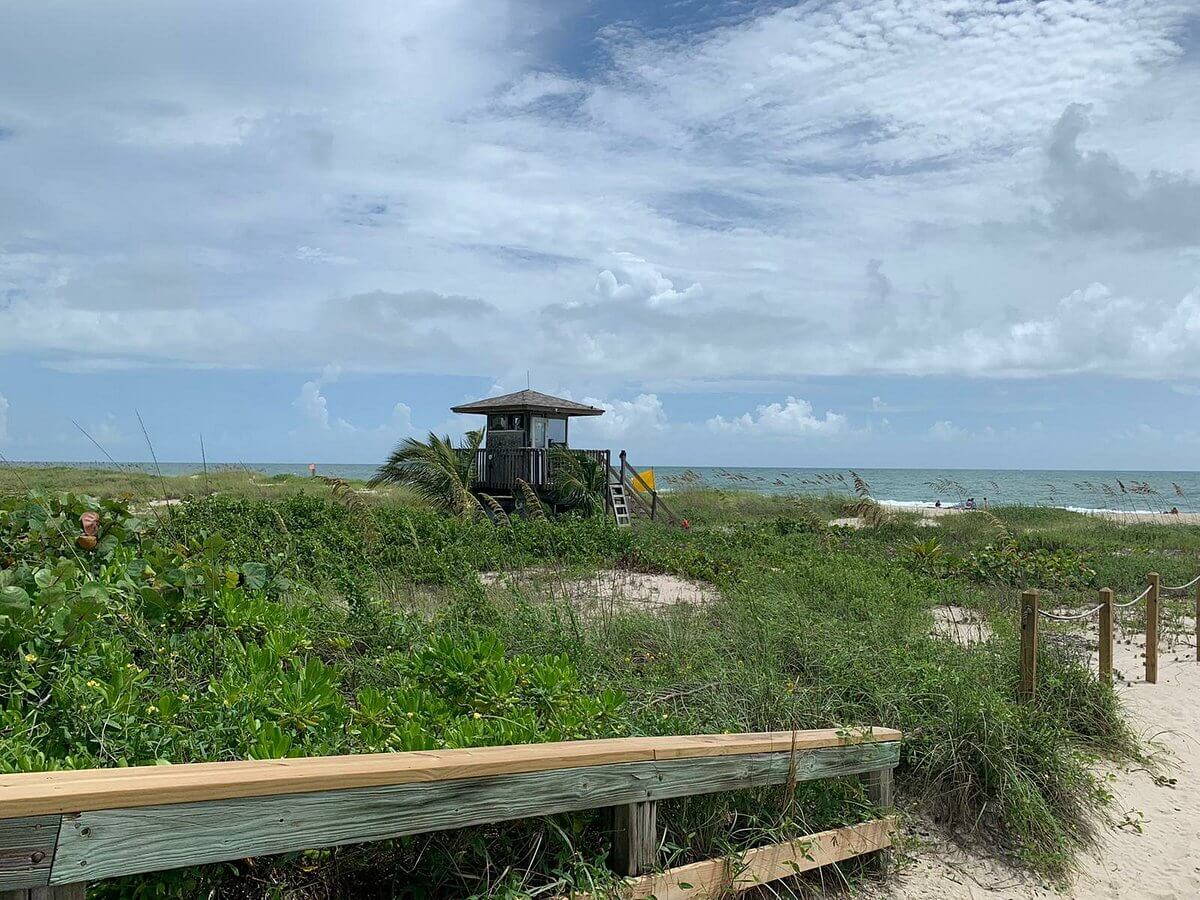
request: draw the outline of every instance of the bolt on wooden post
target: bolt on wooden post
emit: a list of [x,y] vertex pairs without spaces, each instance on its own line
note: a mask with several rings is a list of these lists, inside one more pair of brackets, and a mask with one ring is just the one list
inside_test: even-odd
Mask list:
[[1032,700],[1035,694],[1037,654],[1037,633],[1039,612],[1038,608],[1039,600],[1037,590],[1027,590],[1022,593],[1020,629],[1021,638],[1020,681],[1020,699],[1027,701]]
[[1157,684],[1158,664],[1158,637],[1160,577],[1158,573],[1149,573],[1148,580],[1150,589],[1146,601],[1145,654],[1145,681],[1149,684]]
[[1112,668],[1113,662],[1114,636],[1113,619],[1114,610],[1113,605],[1113,591],[1107,587],[1099,591],[1099,596],[1101,607],[1099,613],[1098,664],[1100,680],[1111,685],[1113,678]]

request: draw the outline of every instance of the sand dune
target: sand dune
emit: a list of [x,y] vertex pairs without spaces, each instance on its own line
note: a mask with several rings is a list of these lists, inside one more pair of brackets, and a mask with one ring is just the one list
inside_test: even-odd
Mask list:
[[1080,874],[1066,890],[1056,890],[1002,864],[934,841],[904,867],[887,888],[871,893],[879,898],[951,900],[1023,900],[1027,898],[1066,897],[1078,900],[1163,900],[1167,898],[1200,897],[1200,668],[1193,646],[1182,646],[1160,657],[1159,683],[1150,686],[1141,681],[1140,647],[1117,644],[1114,667],[1137,681],[1118,690],[1138,732],[1161,747],[1162,773],[1157,777],[1136,764],[1109,771],[1115,823],[1104,831],[1097,851],[1080,859]]

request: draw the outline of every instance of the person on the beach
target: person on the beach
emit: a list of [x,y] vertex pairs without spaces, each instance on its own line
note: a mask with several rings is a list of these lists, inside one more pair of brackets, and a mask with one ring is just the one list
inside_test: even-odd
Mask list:
[[968,498],[965,504],[965,509],[974,510],[976,506],[974,498]]
[[982,509],[987,510],[988,508],[988,498],[985,496],[982,501]]
[[935,508],[939,508],[939,510],[942,506],[940,499],[939,499],[935,501]]
[[310,475],[310,477],[315,477],[316,473],[316,468],[317,468],[315,463],[310,463],[308,467]]

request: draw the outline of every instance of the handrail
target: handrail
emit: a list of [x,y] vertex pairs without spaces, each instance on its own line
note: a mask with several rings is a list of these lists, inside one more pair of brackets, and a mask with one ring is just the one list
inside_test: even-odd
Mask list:
[[[836,729],[739,734],[644,737],[384,754],[203,763],[0,775],[0,891],[51,886],[51,898],[55,886],[143,872],[352,843],[601,807],[633,808],[675,797],[852,775],[864,776],[879,806],[890,805],[891,770],[898,764],[900,732],[886,727],[855,732]],[[885,833],[869,850],[882,850],[891,840]],[[624,874],[638,874],[649,866],[634,862]]]
[[[423,751],[78,770],[0,775],[0,818],[102,809],[114,805],[127,807],[441,781],[466,778],[554,771],[561,769],[639,761],[745,755],[789,750],[794,745],[803,750],[840,746],[849,742],[837,730],[623,738]],[[863,737],[864,742],[897,740],[900,733],[890,729],[877,729]]]
[[627,459],[622,450],[621,457],[622,469],[619,473],[614,468],[611,472],[619,478],[623,486],[631,488],[635,498],[653,517],[659,506],[673,520],[678,524],[684,520],[670,508],[657,490],[652,488],[648,490],[653,499],[653,505],[647,503],[635,486],[624,477],[624,470],[629,470],[633,475],[635,480],[641,481],[645,484],[641,474]]

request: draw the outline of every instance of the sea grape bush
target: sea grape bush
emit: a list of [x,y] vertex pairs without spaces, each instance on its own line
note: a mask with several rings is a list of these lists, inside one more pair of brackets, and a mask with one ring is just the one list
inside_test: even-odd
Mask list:
[[[388,609],[353,614],[325,604],[289,600],[295,586],[267,563],[250,560],[235,565],[230,543],[216,533],[171,538],[168,524],[152,528],[118,504],[86,497],[31,494],[0,506],[0,717],[0,771],[18,771],[241,758],[423,749],[583,738],[618,733],[625,727],[625,699],[613,691],[594,692],[582,683],[566,656],[509,656],[500,641],[483,633],[428,636]],[[76,546],[80,516],[88,511],[100,516],[99,539],[90,551]]]
[[1081,588],[1094,585],[1096,573],[1079,553],[1071,549],[1027,548],[1012,540],[973,549],[959,557],[947,551],[936,537],[910,543],[904,549],[904,557],[911,568],[924,574],[939,577],[962,577],[976,582],[1014,587]]

